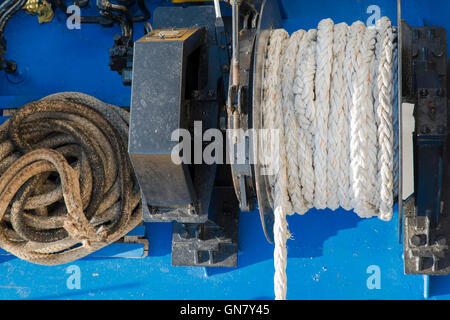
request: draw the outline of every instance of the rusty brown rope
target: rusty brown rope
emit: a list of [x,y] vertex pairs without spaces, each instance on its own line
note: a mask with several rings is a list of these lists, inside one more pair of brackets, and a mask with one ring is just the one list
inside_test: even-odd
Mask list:
[[121,238],[142,221],[142,207],[139,188],[127,152],[129,114],[122,109],[102,102],[88,95],[68,92],[53,95],[23,106],[0,127],[0,247],[29,262],[46,265],[64,264],[81,258]]

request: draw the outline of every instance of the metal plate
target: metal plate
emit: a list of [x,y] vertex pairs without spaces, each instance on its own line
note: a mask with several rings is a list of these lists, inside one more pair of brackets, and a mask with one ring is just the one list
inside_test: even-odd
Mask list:
[[[262,85],[262,81],[264,77],[265,53],[271,30],[281,26],[281,15],[278,2],[274,0],[265,0],[262,6],[258,27],[254,57],[253,95],[253,128],[255,133],[262,128],[261,104],[263,95]],[[256,190],[261,221],[266,238],[271,243],[273,243],[273,225],[274,221],[273,206],[273,201],[268,181],[266,176],[261,174],[261,167],[257,156],[259,152],[258,139],[258,135],[254,134],[253,145],[254,154],[253,158],[255,162],[254,171]]]
[[187,39],[190,36],[198,30],[196,29],[157,29],[159,30],[154,30],[140,39],[139,42],[154,41],[174,40],[183,41]]

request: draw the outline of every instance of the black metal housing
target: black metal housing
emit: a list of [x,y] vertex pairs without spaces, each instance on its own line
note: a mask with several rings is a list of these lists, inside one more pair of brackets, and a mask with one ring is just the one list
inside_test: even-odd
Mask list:
[[447,244],[450,240],[450,220],[448,216],[450,212],[450,182],[448,134],[448,83],[446,31],[439,27],[410,27],[403,20],[402,25],[402,82],[403,102],[409,102],[414,103],[415,132],[413,136],[414,154],[414,195],[404,201],[404,248],[405,274],[450,274],[450,254]]
[[[172,141],[172,133],[178,129],[188,130],[192,136],[202,134],[210,128],[223,129],[222,134],[225,139],[226,119],[224,88],[228,85],[229,67],[229,51],[227,35],[227,26],[222,19],[216,19],[213,6],[167,7],[157,8],[154,13],[153,31],[135,43],[134,54],[129,152],[142,192],[144,204],[144,222],[174,222],[172,249],[172,264],[179,266],[221,266],[232,267],[237,265],[238,204],[234,194],[229,166],[216,164],[196,163],[185,163],[177,164],[172,161],[172,152],[179,141]],[[201,122],[202,132],[196,132],[195,125],[197,121]],[[196,149],[196,142],[192,141],[191,146]],[[201,151],[206,147],[202,144]]]
[[[159,30],[145,36],[135,43],[134,62],[129,149],[132,161],[147,203],[155,207],[167,206],[175,208],[194,204],[197,196],[194,190],[190,172],[187,164],[176,165],[172,160],[172,152],[179,141],[172,141],[172,133],[178,129],[189,129],[189,102],[185,99],[190,93],[185,92],[188,87],[187,80],[187,69],[189,57],[204,44],[205,34],[204,29],[184,29],[178,30],[180,37],[171,39],[159,38],[165,31]],[[198,54],[194,59],[199,59]]]

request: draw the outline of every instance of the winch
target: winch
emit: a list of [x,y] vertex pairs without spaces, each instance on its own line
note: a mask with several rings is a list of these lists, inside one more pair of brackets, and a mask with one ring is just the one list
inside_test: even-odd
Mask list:
[[[230,231],[237,227],[237,203],[241,211],[251,211],[258,206],[264,231],[269,242],[274,242],[274,193],[270,175],[261,174],[263,165],[257,161],[258,143],[254,132],[264,128],[262,109],[267,56],[271,33],[281,26],[281,12],[277,1],[269,0],[255,1],[230,1],[232,21],[223,18],[213,7],[159,8],[155,11],[152,30],[135,44],[131,114],[130,153],[148,208],[144,214],[144,221],[175,221],[173,252],[180,254],[178,242],[195,253],[188,264],[197,265],[199,261],[208,261],[209,265],[214,265],[220,242],[213,249],[208,245],[202,248],[203,237],[220,229],[225,231],[227,242],[232,238]],[[425,269],[434,270],[445,260],[446,242],[433,233],[445,216],[445,154],[447,118],[447,102],[446,87],[447,63],[445,30],[437,27],[410,28],[399,16],[400,27],[393,30],[398,37],[398,69],[392,70],[402,87],[398,89],[399,105],[394,105],[393,116],[398,117],[399,126],[393,129],[391,137],[398,136],[388,151],[395,157],[392,161],[401,173],[397,183],[391,186],[393,195],[400,194],[400,211],[405,205],[405,271],[409,273],[423,273]],[[191,133],[193,154],[196,148],[203,151],[207,144],[197,145],[194,138],[213,128],[220,128],[227,143],[225,149],[229,165],[174,164],[171,157],[178,140],[173,140],[172,131],[184,129]],[[220,223],[220,215],[210,205],[219,186],[224,190],[223,180],[216,181],[222,175],[227,176],[227,191],[231,181],[238,201],[230,204],[232,214],[226,220],[231,224]],[[414,114],[416,129],[407,133],[402,130],[404,121],[402,105],[406,100],[418,103]],[[404,177],[405,160],[414,166],[414,179]],[[405,153],[401,145],[406,140],[412,140],[414,157]],[[195,126],[196,120],[202,122],[202,129]],[[236,245],[233,250],[237,250],[236,237],[229,242]],[[435,262],[425,268],[429,259]],[[412,195],[398,190],[411,190]],[[394,78],[390,85],[397,85]],[[182,261],[174,256],[173,261]],[[162,61],[156,65],[150,62]]]

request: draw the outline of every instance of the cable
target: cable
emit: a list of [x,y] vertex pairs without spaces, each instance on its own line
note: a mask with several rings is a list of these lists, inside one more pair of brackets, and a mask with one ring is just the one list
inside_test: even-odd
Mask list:
[[11,0],[5,0],[0,6],[0,70],[4,70],[8,73],[15,73],[17,69],[17,65],[15,61],[11,60],[6,60],[4,56],[6,52],[6,40],[4,37],[4,33],[6,25],[13,15],[19,11],[25,4],[27,0],[17,0],[19,1]]
[[25,105],[0,127],[0,247],[29,262],[46,265],[64,264],[81,258],[123,237],[142,221],[142,207],[139,188],[127,152],[129,114],[121,109],[80,93],[60,93]]
[[287,279],[286,275],[287,257],[286,241],[290,236],[285,215],[296,213],[304,214],[310,207],[353,210],[362,218],[376,216],[383,220],[391,220],[393,212],[394,159],[398,159],[394,145],[393,106],[397,98],[392,83],[396,76],[395,64],[392,58],[395,54],[393,29],[389,20],[384,17],[378,21],[376,27],[366,27],[359,20],[348,27],[344,22],[335,26],[331,19],[321,20],[317,30],[295,32],[291,37],[282,29],[272,30],[267,48],[263,85],[262,117],[263,129],[271,129],[275,134],[261,135],[258,159],[265,159],[266,155],[271,155],[271,167],[275,169],[268,178],[274,204],[274,261],[275,267],[274,286],[276,299],[286,299]]
[[[132,19],[133,22],[144,22],[150,19],[151,15],[145,4],[145,0],[138,0],[137,4],[141,13],[140,15],[133,16]],[[80,23],[96,23],[104,25],[113,23],[112,20],[107,20],[101,15],[97,16],[80,16]],[[64,0],[55,0],[56,4],[62,11],[68,15],[67,10],[67,6]],[[74,4],[80,6],[80,8],[87,6],[89,0],[86,0],[82,7],[79,2],[75,1],[74,0]],[[131,7],[136,1],[127,1],[126,6]]]
[[142,14],[137,16],[134,16],[133,18],[133,22],[145,22],[149,20],[151,16],[151,15],[145,4],[145,0],[138,0],[138,6]]
[[[111,23],[109,20],[109,22],[105,20],[102,16],[85,16],[81,15],[80,18],[80,23],[91,23],[106,24]],[[57,8],[58,6],[67,16],[71,15],[67,12],[67,6],[64,1],[65,0],[55,0],[56,4]]]
[[17,1],[9,1],[5,8],[5,12],[0,16],[0,32],[3,34],[7,23],[13,15],[17,12],[23,7],[27,0],[21,0]]

